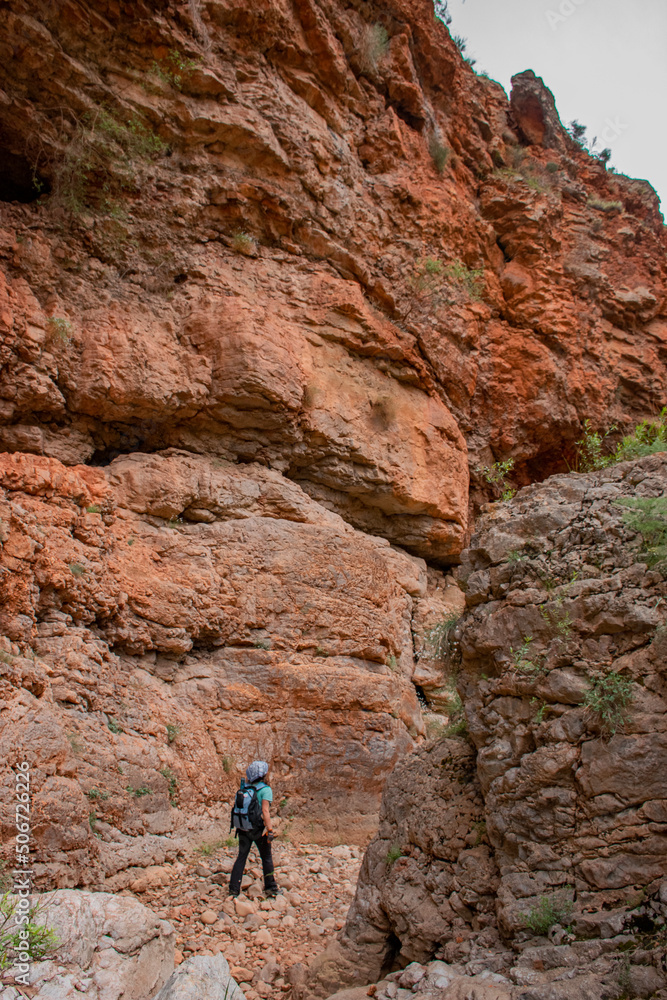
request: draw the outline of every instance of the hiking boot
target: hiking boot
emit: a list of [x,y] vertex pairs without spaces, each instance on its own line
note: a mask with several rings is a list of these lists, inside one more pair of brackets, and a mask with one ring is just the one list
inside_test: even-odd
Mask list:
[[234,891],[230,890],[228,894],[229,899],[230,898],[238,898],[240,894],[240,891]]
[[281,894],[281,890],[278,886],[274,888],[266,889],[264,893],[265,898],[274,898]]

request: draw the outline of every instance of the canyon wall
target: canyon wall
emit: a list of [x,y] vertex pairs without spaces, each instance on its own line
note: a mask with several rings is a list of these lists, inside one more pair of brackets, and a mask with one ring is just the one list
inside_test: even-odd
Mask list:
[[566,469],[584,420],[627,427],[665,400],[665,236],[656,196],[648,184],[609,172],[564,132],[549,92],[530,71],[517,77],[510,102],[497,84],[472,72],[427,0],[343,3],[338,0],[42,3],[10,0],[0,10],[0,396],[3,689],[0,723],[6,762],[25,753],[35,769],[38,869],[46,884],[121,886],[127,868],[160,860],[189,816],[224,823],[223,807],[247,757],[270,757],[283,819],[320,836],[366,836],[374,824],[382,785],[398,759],[418,743],[425,729],[414,683],[436,691],[443,677],[417,663],[415,637],[460,600],[449,576],[468,540],[471,489],[474,510],[493,493],[479,467],[513,458],[517,485]]
[[[386,784],[378,833],[364,859],[356,895],[341,940],[313,964],[314,991],[326,995],[342,981],[366,983],[412,962],[445,961],[463,975],[502,974],[509,996],[535,1000],[562,997],[663,996],[666,985],[665,920],[667,913],[667,675],[664,561],[655,569],[655,541],[647,527],[646,502],[659,497],[664,507],[667,484],[667,455],[662,453],[596,473],[560,476],[527,488],[481,518],[460,570],[468,607],[460,623],[458,687],[467,725],[465,737],[438,739],[400,763]],[[622,992],[624,962],[627,988],[636,983],[636,992]]]

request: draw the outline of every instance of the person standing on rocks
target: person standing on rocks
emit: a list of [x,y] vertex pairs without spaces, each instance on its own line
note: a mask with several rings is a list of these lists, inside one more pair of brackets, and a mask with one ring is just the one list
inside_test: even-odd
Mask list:
[[231,826],[238,837],[239,851],[230,876],[229,895],[236,898],[239,894],[246,861],[253,843],[257,846],[262,861],[265,892],[266,897],[275,897],[279,890],[275,879],[271,845],[274,836],[270,814],[270,803],[273,798],[272,790],[267,781],[269,767],[266,761],[255,760],[247,767],[245,780],[236,794],[235,802],[232,812]]

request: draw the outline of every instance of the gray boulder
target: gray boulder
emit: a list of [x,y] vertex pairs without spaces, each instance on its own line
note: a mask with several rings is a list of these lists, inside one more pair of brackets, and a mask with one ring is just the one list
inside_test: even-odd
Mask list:
[[231,976],[227,962],[222,954],[212,956],[195,956],[182,963],[152,1000],[245,1000],[245,996]]

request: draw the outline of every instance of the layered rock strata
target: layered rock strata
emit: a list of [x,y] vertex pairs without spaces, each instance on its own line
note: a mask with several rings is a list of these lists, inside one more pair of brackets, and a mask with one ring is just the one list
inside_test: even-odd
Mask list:
[[[667,455],[663,453],[594,473],[555,477],[521,491],[511,503],[493,505],[480,521],[459,569],[468,607],[459,625],[460,660],[458,682],[469,739],[437,741],[399,764],[385,788],[379,833],[369,847],[342,940],[314,965],[316,986],[323,995],[338,981],[366,982],[395,967],[436,958],[459,965],[465,974],[502,973],[510,984],[539,985],[535,992],[510,992],[520,997],[618,996],[621,966],[641,966],[654,991],[665,986],[665,917],[667,913],[667,685],[665,645],[664,508],[667,489]],[[582,979],[576,991],[571,976]]]
[[[118,458],[106,470],[63,466],[56,459],[11,455],[0,462],[3,588],[2,630],[8,637],[2,655],[3,690],[1,747],[7,763],[24,756],[33,768],[33,830],[48,877],[71,884],[113,876],[128,864],[124,835],[164,835],[180,825],[179,815],[228,798],[249,756],[270,758],[285,817],[305,816],[311,833],[355,828],[355,837],[367,836],[385,775],[424,729],[413,683],[412,608],[428,595],[429,583],[424,562],[352,528],[274,470],[174,452]],[[12,772],[4,781],[6,836],[11,837]],[[167,842],[155,858],[144,851],[144,864],[159,863],[176,848]],[[99,845],[97,820],[106,824],[112,842]]]

